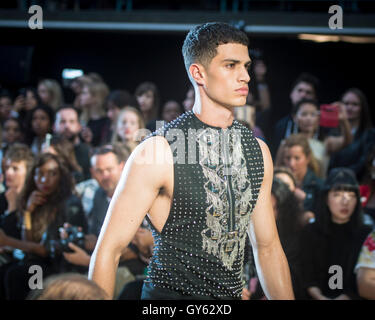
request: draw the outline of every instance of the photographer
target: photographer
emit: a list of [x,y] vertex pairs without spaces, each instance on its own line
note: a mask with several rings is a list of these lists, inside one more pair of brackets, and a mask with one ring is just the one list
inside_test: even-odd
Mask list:
[[24,257],[20,260],[1,267],[0,274],[0,299],[20,300],[25,299],[29,290],[28,283],[30,275],[28,271],[31,265],[38,265],[42,268],[44,277],[62,271],[61,258],[59,254],[59,229],[65,221],[77,226],[82,226],[85,232],[88,227],[78,198],[72,196],[73,184],[71,176],[63,163],[55,155],[46,153],[39,156],[27,176],[21,195],[17,212],[19,222],[22,226],[21,239],[14,238],[5,234],[3,230],[0,230],[0,246],[9,246],[23,251]]

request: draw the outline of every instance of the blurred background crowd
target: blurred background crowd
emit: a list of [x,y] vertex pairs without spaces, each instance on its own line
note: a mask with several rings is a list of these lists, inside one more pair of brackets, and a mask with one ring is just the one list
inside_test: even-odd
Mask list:
[[[142,66],[144,60],[133,57],[130,62],[137,71],[134,75],[118,68],[115,78],[124,80],[121,86],[104,71],[76,69],[58,78],[52,70],[47,78],[49,67],[54,71],[53,60],[50,56],[39,72],[34,66],[32,76],[14,82],[3,76],[0,80],[0,193],[0,299],[14,300],[41,297],[30,293],[28,269],[33,265],[42,265],[44,277],[66,275],[49,282],[63,290],[63,281],[79,283],[93,293],[80,298],[103,298],[103,291],[91,288],[78,274],[86,275],[90,261],[108,206],[128,157],[145,136],[161,125],[158,121],[170,122],[185,112],[192,110],[195,99],[194,92],[185,75],[183,80],[175,78],[168,62],[154,53],[152,61],[168,74],[167,84],[160,82]],[[318,73],[314,73],[311,55],[297,68],[291,64],[291,72],[280,85],[284,89],[276,88],[266,56],[271,56],[269,44],[262,48],[251,47],[250,55],[252,59],[250,92],[245,106],[234,109],[235,118],[269,145],[274,162],[274,179],[272,189],[272,200],[280,239],[289,262],[296,299],[375,299],[375,130],[368,82],[364,88],[357,85],[364,69],[358,68],[354,78],[339,72],[333,75],[322,72],[329,60],[322,56],[314,56],[325,65]],[[129,246],[124,248],[116,278],[115,299],[139,299],[142,283],[147,273],[147,265],[152,253],[153,239],[145,219]],[[255,270],[252,252],[249,244],[245,261],[243,299],[265,299]],[[65,9],[87,9],[88,2],[64,1]],[[117,8],[130,10],[137,2],[125,1]],[[360,10],[360,2],[352,1],[346,7],[353,11]],[[340,86],[328,85],[323,77],[336,78]],[[53,12],[61,2],[44,1]],[[57,289],[55,298],[78,298],[73,295],[65,295]],[[96,63],[95,51],[83,57]],[[180,98],[174,91],[175,79],[179,85]],[[373,62],[368,60],[362,63],[370,67]],[[176,75],[185,73],[182,66]],[[3,63],[10,54],[4,52]],[[19,5],[29,5],[20,0]]]

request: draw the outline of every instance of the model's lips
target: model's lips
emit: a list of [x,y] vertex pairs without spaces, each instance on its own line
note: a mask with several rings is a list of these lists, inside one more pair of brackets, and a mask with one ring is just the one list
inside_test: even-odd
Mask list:
[[349,212],[349,210],[347,209],[341,209],[340,212],[344,214],[348,214]]
[[236,92],[238,92],[243,95],[246,95],[247,96],[249,91],[248,87],[243,87],[236,90]]

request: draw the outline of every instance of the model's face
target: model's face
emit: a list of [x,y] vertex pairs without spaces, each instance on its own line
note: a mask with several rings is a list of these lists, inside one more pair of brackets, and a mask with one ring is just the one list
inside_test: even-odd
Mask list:
[[147,91],[141,95],[137,96],[136,98],[142,112],[146,112],[151,110],[153,106],[154,102],[154,93],[150,90]]
[[117,134],[120,136],[123,141],[134,141],[136,134],[137,130],[139,130],[139,120],[137,114],[131,111],[125,111],[122,115],[118,120]]
[[54,129],[57,134],[61,135],[70,140],[79,134],[80,130],[81,130],[81,126],[78,120],[78,116],[76,112],[72,109],[61,109],[56,115],[55,125]]
[[123,167],[123,163],[119,163],[117,157],[111,152],[101,155],[97,155],[92,158],[92,164],[91,173],[108,195],[112,195],[116,187],[120,178]]
[[299,130],[303,133],[310,134],[315,132],[318,127],[319,123],[319,114],[317,108],[314,104],[306,103],[302,105],[301,105],[298,111],[295,116],[295,122],[297,123]]
[[346,109],[349,122],[350,121],[360,120],[361,109],[361,105],[359,97],[355,94],[351,92],[348,92],[348,93],[344,95],[342,101]]
[[20,127],[17,121],[11,120],[9,120],[5,122],[3,130],[3,140],[10,144],[20,140],[22,135]]
[[248,85],[250,78],[248,70],[251,61],[248,52],[248,47],[244,45],[235,43],[221,44],[217,48],[217,54],[211,61],[208,66],[203,68],[203,74],[202,79],[203,89],[208,100],[215,104],[229,108],[245,105],[248,92]]
[[290,99],[291,99],[293,105],[297,105],[296,104],[303,99],[315,99],[315,91],[312,85],[308,83],[304,82],[299,82],[293,89],[290,95]]
[[290,147],[289,147],[285,149],[284,160],[285,165],[290,168],[294,175],[298,180],[302,180],[306,173],[308,168],[309,160],[309,159],[303,151],[302,147],[298,145]]
[[331,218],[333,222],[340,224],[348,222],[354,211],[357,203],[357,198],[355,192],[347,191],[332,191],[332,190],[328,192],[327,203],[331,213]]
[[171,101],[166,103],[163,109],[163,113],[162,116],[164,121],[169,122],[177,118],[180,114],[180,107],[178,103],[174,101]]
[[49,91],[45,85],[44,84],[40,84],[38,87],[38,94],[41,99],[43,103],[49,105],[50,99],[51,101],[51,96]]
[[49,131],[50,127],[50,120],[48,116],[43,110],[39,109],[34,112],[32,118],[32,128],[35,134],[40,137],[45,135]]
[[21,190],[24,184],[26,177],[27,170],[26,163],[25,161],[19,161],[17,162],[9,160],[11,159],[6,159],[5,164],[5,169],[6,187],[9,188],[13,188],[17,189],[17,192]]
[[57,190],[60,180],[60,173],[59,169],[58,164],[55,160],[51,159],[44,164],[40,167],[35,170],[34,179],[37,189],[45,195],[49,195],[53,193]]

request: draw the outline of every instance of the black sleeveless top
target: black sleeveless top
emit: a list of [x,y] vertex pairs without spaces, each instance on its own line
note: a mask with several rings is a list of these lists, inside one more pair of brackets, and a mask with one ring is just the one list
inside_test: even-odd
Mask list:
[[251,214],[256,203],[263,178],[263,159],[260,147],[252,132],[235,120],[227,129],[209,126],[198,119],[190,110],[155,132],[150,136],[161,135],[167,139],[172,151],[174,162],[174,185],[172,206],[167,220],[160,234],[151,224],[155,244],[152,257],[149,265],[146,283],[151,283],[154,288],[168,289],[180,294],[195,297],[226,298],[240,298],[243,286],[242,275],[245,242]]

